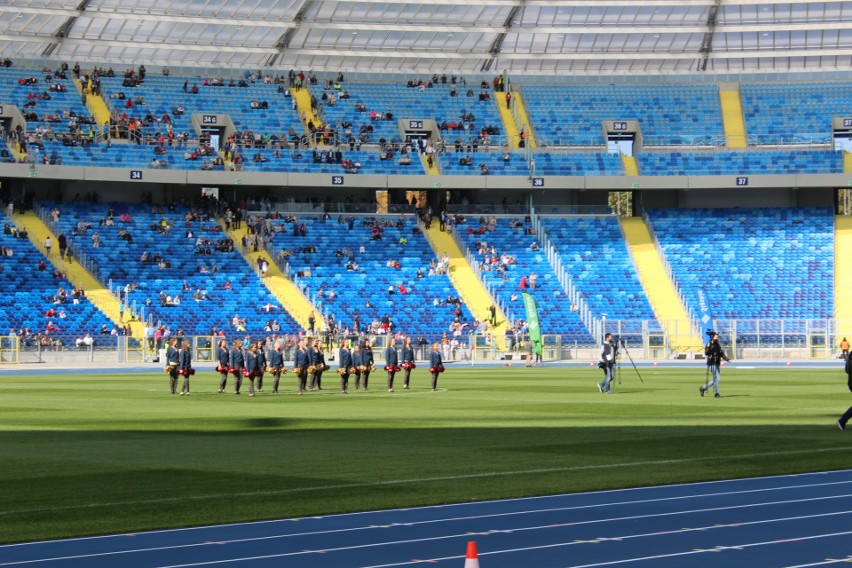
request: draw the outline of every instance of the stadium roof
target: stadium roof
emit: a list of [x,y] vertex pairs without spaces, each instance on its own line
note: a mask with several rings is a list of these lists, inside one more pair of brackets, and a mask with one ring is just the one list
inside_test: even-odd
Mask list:
[[387,2],[348,0],[5,0],[0,8],[0,57],[19,60],[48,58],[70,62],[183,67],[264,68],[365,71],[370,72],[509,72],[523,74],[655,74],[846,70],[852,68],[852,1],[833,2],[757,0],[578,0],[394,0]]

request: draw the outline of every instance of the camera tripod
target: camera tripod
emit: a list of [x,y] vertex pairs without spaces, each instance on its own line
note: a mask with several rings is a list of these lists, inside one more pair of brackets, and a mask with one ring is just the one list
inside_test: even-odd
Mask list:
[[619,356],[622,347],[629,360],[641,383],[645,384],[635,364],[623,339],[619,335],[615,339],[616,352],[615,353],[615,358],[617,366],[616,368],[619,386],[621,383],[621,366]]

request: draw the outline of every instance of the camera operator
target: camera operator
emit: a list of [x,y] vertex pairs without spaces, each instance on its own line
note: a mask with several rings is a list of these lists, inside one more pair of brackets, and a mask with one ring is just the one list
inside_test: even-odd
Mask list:
[[715,398],[722,398],[719,392],[720,372],[721,360],[730,361],[719,343],[719,335],[714,331],[710,331],[706,334],[711,337],[710,341],[705,345],[705,353],[708,370],[711,376],[709,381],[703,386],[699,387],[700,395],[703,397],[708,389],[713,386]]
[[613,345],[611,333],[606,333],[603,342],[601,346],[599,366],[603,371],[604,375],[604,380],[598,384],[599,391],[605,394],[609,394],[611,389],[611,384],[613,377],[613,371],[615,360],[616,347]]

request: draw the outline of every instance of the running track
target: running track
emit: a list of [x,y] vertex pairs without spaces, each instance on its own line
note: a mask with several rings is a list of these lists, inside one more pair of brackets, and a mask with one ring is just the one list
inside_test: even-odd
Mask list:
[[619,566],[640,567],[813,567],[852,564],[852,470],[576,494],[204,527],[0,546],[0,566],[119,567],[183,567],[211,565],[229,567],[389,567],[419,565],[461,568],[468,540],[477,541],[481,568],[511,567],[516,568]]

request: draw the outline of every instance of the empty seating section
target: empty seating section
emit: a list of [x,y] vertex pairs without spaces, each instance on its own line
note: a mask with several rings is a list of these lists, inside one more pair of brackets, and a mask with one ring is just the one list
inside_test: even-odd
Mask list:
[[[102,77],[102,94],[110,109],[133,118],[144,119],[149,112],[156,120],[162,120],[163,115],[169,114],[175,133],[189,132],[191,137],[195,137],[191,123],[192,113],[228,114],[239,132],[250,131],[268,135],[276,135],[285,138],[291,126],[300,134],[304,132],[290,99],[277,92],[278,86],[273,84],[251,83],[247,88],[205,85],[203,79],[196,77],[165,77],[158,75],[148,75],[143,83],[136,87],[123,87],[123,77]],[[153,122],[143,128],[145,134],[165,133],[165,125],[160,122]],[[267,101],[269,109],[251,109],[251,100]],[[144,104],[126,108],[126,100],[144,97]],[[196,84],[199,89],[198,95],[184,92],[183,86],[186,81],[188,91]],[[183,116],[175,116],[172,107],[176,105],[184,106]],[[122,100],[115,98],[122,91],[127,99]]]
[[[447,331],[454,318],[454,307],[434,304],[435,298],[440,302],[457,295],[447,275],[429,275],[430,261],[436,258],[423,234],[413,232],[417,222],[411,218],[355,217],[351,231],[346,219],[324,221],[319,217],[304,216],[296,219],[306,224],[306,236],[295,237],[291,231],[276,233],[268,249],[277,253],[283,250],[292,251],[289,262],[292,275],[310,268],[310,277],[296,277],[297,283],[308,295],[321,301],[324,315],[332,314],[340,329],[352,329],[354,317],[357,313],[362,327],[386,315],[392,318],[397,330],[414,338],[421,335],[433,341],[438,340],[442,331]],[[374,219],[379,223],[386,222],[381,240],[371,240],[373,228],[364,224],[366,219]],[[467,308],[463,308],[463,318],[472,325],[473,319]],[[400,268],[388,268],[387,261],[399,261]],[[350,259],[358,264],[357,270],[347,270]],[[317,250],[312,253],[298,252],[310,245]],[[398,244],[402,237],[407,238],[407,244]],[[398,289],[401,284],[408,292],[404,294]],[[418,268],[425,275],[417,279]],[[392,295],[387,291],[391,285],[395,289]]]
[[[51,338],[59,338],[65,346],[75,346],[75,339],[89,333],[95,340],[95,345],[115,345],[115,339],[97,337],[104,324],[110,332],[115,325],[90,302],[84,298],[75,303],[71,295],[73,285],[63,278],[54,278],[54,268],[49,262],[45,262],[45,270],[39,270],[39,262],[45,259],[27,238],[18,238],[4,232],[0,237],[0,246],[5,254],[0,255],[0,286],[4,292],[0,298],[0,321],[4,322],[3,334],[16,333],[22,328],[28,328],[33,335],[46,332],[49,324],[58,329],[48,334]],[[69,294],[59,304],[56,297],[61,287]],[[51,308],[57,314],[50,318],[47,314]],[[4,216],[4,223],[11,225],[10,221]],[[63,312],[66,317],[60,317]]]
[[[444,131],[441,136],[449,146],[458,137],[464,142],[476,138],[484,126],[495,126],[502,132],[501,119],[494,100],[479,100],[480,85],[456,85],[457,97],[450,96],[451,84],[436,84],[423,92],[400,83],[373,83],[347,82],[342,84],[342,91],[325,90],[338,96],[345,90],[349,95],[348,99],[338,98],[334,106],[322,105],[321,115],[323,120],[339,127],[343,121],[352,123],[352,135],[357,137],[363,126],[372,125],[373,133],[368,135],[368,142],[376,143],[383,137],[389,142],[403,139],[397,123],[399,119],[435,120],[439,126],[444,122],[462,124],[462,115],[473,115],[473,128],[468,121],[464,123],[469,129]],[[310,85],[310,90],[320,104],[324,85]],[[390,111],[393,120],[371,120],[371,111],[380,116]],[[491,135],[491,145],[499,145],[501,137]],[[465,96],[468,88],[473,88],[474,97]],[[365,111],[355,110],[358,104],[365,105]],[[346,129],[338,128],[342,136]]]
[[735,209],[648,210],[650,220],[664,254],[691,307],[697,309],[696,291],[703,286],[709,299],[712,316],[719,318],[829,318],[833,315],[834,263],[833,213],[831,208],[804,208],[788,209],[745,208]]
[[[236,314],[246,320],[246,334],[261,335],[268,320],[277,320],[283,333],[293,332],[300,328],[281,307],[237,251],[223,252],[215,250],[215,242],[225,238],[215,221],[185,220],[189,208],[178,208],[153,212],[149,206],[124,204],[44,203],[47,208],[57,207],[61,212],[57,230],[64,232],[72,247],[98,260],[99,266],[97,277],[103,282],[112,281],[114,285],[138,284],[138,290],[131,291],[127,304],[150,314],[154,324],[161,322],[175,332],[181,328],[187,335],[209,335],[213,328],[224,329],[229,335],[237,330],[231,323]],[[180,298],[180,306],[161,306],[160,292],[167,296]],[[168,261],[171,267],[161,268],[153,259],[158,255]],[[114,226],[101,225],[109,211],[113,212]],[[91,228],[82,233],[77,226],[80,222],[91,223]],[[196,247],[198,238],[211,241],[209,246]],[[198,248],[209,248],[211,254],[195,254]],[[100,237],[100,248],[94,248],[93,234]],[[164,223],[171,225],[170,232],[159,232]],[[131,242],[119,235],[125,230],[130,234]],[[200,293],[207,298],[197,301],[192,297]],[[141,262],[142,254],[148,252],[148,262]],[[121,221],[121,215],[130,215],[130,220]],[[210,272],[199,272],[202,266]],[[276,307],[266,310],[268,303]]]
[[761,144],[794,143],[827,143],[831,142],[832,117],[848,117],[852,106],[852,81],[825,81],[816,82],[740,84],[740,92],[746,129],[751,143]]
[[558,176],[599,176],[624,175],[621,159],[619,155],[598,153],[593,154],[585,153],[569,153],[539,152],[533,154],[535,166],[534,175],[539,176],[553,175]]
[[627,85],[564,85],[560,86],[523,86],[522,92],[537,139],[547,145],[604,145],[603,121],[609,120],[626,121],[639,120],[644,145],[673,144],[709,144],[712,139],[723,137],[724,132],[717,85],[679,85],[657,86]]
[[[528,177],[530,173],[524,154],[508,153],[509,160],[504,160],[504,154],[500,152],[476,152],[470,153],[458,152],[451,152],[439,156],[440,172],[445,175],[483,175],[482,165],[486,166],[488,175],[507,175]],[[463,165],[459,163],[462,158],[470,158],[470,165]]]
[[540,218],[539,222],[556,248],[565,268],[595,317],[605,314],[609,320],[639,320],[654,319],[654,315],[644,291],[621,233],[618,220],[615,216],[600,217]]
[[[535,235],[524,234],[524,228],[512,228],[510,219],[496,219],[493,230],[488,230],[488,224],[483,225],[471,218],[464,223],[457,225],[457,234],[480,264],[485,263],[487,258],[493,260],[492,246],[498,257],[494,263],[488,262],[489,267],[496,267],[502,255],[514,258],[514,264],[509,264],[507,271],[483,270],[481,276],[496,298],[506,306],[510,318],[526,320],[526,316],[521,298],[521,281],[529,282],[531,274],[535,274],[536,288],[526,290],[535,295],[542,332],[546,334],[559,334],[567,341],[589,341],[591,337],[577,313],[570,310],[570,303],[544,251],[532,251],[531,246],[536,239]],[[512,294],[516,294],[516,299],[512,301]]]
[[[83,132],[88,132],[90,126],[82,123],[81,118],[90,119],[90,113],[83,103],[79,92],[71,79],[72,75],[68,70],[66,79],[56,78],[51,74],[32,69],[0,68],[0,104],[14,104],[25,116],[29,111],[37,114],[37,119],[27,119],[28,131],[33,131],[38,127],[49,127],[56,133],[68,132],[71,112],[78,116],[78,124]],[[38,82],[33,85],[19,83],[21,79],[34,79]],[[62,86],[66,91],[51,91],[51,84]],[[32,101],[36,102],[33,107],[25,109],[25,105]],[[50,96],[49,101],[43,98],[46,92]],[[91,128],[97,128],[94,124]]]
[[843,173],[843,152],[827,151],[769,151],[765,152],[670,153],[645,152],[637,155],[641,175],[668,175],[673,176],[706,175],[769,174]]

